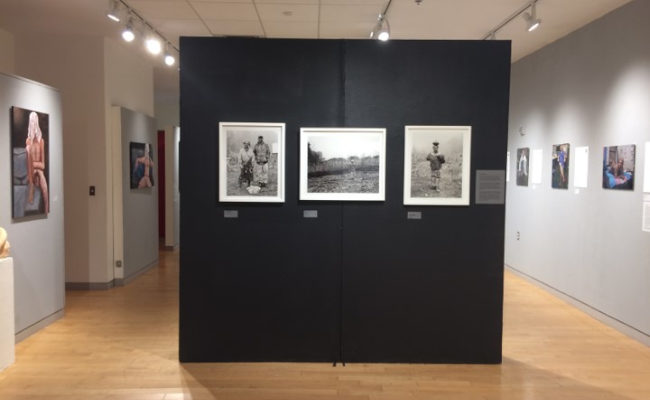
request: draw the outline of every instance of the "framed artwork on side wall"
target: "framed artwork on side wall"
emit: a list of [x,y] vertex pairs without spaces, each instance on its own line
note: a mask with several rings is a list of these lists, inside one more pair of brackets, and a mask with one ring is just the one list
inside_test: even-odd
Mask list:
[[137,189],[150,188],[154,186],[154,172],[153,149],[150,143],[146,143],[130,142],[130,189]]
[[382,128],[301,128],[300,137],[300,200],[363,201],[385,201],[386,130]]
[[626,190],[634,190],[635,166],[635,155],[636,145],[620,145],[618,146],[609,146],[603,148],[603,188],[607,189]]
[[404,188],[404,205],[422,205],[465,206],[469,205],[471,146],[471,126],[405,126]]
[[528,186],[529,168],[530,148],[518,148],[517,151],[516,177],[516,182],[518,186]]
[[16,220],[29,217],[47,216],[49,212],[49,196],[50,190],[49,185],[49,115],[44,113],[18,107],[11,107],[11,146],[12,172],[12,218]]
[[220,122],[219,127],[219,202],[284,202],[285,190],[284,180],[285,174],[285,123],[252,123]]
[[563,144],[552,145],[552,187],[558,189],[568,189],[569,178],[570,144],[567,143]]

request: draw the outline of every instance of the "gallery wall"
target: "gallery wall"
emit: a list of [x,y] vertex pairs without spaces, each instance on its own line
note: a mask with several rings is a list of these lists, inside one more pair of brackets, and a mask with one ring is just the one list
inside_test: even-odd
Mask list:
[[10,74],[14,74],[14,39],[13,34],[0,28],[0,73]]
[[[472,181],[470,207],[403,207],[404,125],[472,125],[471,181],[478,169],[505,169],[510,60],[510,43],[498,41],[409,41],[279,40],[183,38],[181,61],[181,122],[183,129],[180,178],[183,207],[181,211],[180,360],[185,361],[269,361],[468,362],[499,363],[501,358],[504,205],[474,205],[474,185]],[[298,156],[300,127],[381,127],[387,129],[386,200],[380,203],[309,202],[298,200]],[[286,201],[280,204],[218,203],[218,122],[286,122]],[[407,211],[421,211],[422,220],[407,220]],[[317,218],[303,218],[303,211],[317,211]],[[238,218],[224,218],[236,210]]]
[[[14,259],[15,328],[19,339],[32,332],[34,328],[54,318],[61,316],[64,305],[64,247],[64,228],[62,108],[61,95],[58,90],[26,79],[0,73],[0,155],[0,226],[6,229],[11,246],[11,255]],[[47,217],[30,217],[19,221],[12,219],[12,165],[10,134],[10,108],[14,106],[49,114],[49,151],[45,159],[49,164],[49,175],[48,188],[50,200],[50,211]]]
[[[642,232],[643,168],[647,162],[643,147],[650,139],[650,52],[646,39],[650,34],[647,18],[650,13],[650,1],[634,1],[514,64],[512,68],[512,84],[508,149],[511,156],[510,181],[507,188],[506,237],[505,264],[563,295],[589,312],[644,342],[650,343],[650,262],[650,233]],[[636,144],[635,191],[602,189],[603,146]],[[543,149],[542,183],[525,187],[515,185],[516,148]],[[551,145],[570,142],[569,189],[551,189]],[[575,188],[575,150],[577,146],[589,146],[588,188]]]
[[179,157],[180,135],[181,129],[177,126],[170,126],[165,129],[165,178],[166,182],[165,189],[165,246],[168,248],[177,248],[180,242],[180,231],[179,227],[180,217],[179,167]]
[[[15,36],[16,62],[16,74],[59,88],[62,92],[64,141],[64,156],[65,192],[69,194],[66,199],[66,218],[65,222],[66,244],[66,282],[83,282],[104,281],[108,278],[104,261],[106,234],[102,228],[106,226],[105,171],[102,167],[105,163],[103,134],[104,130],[103,81],[103,54],[101,38],[67,35],[21,34]],[[91,183],[98,188],[96,197],[88,197],[88,187]]]
[[[158,166],[156,162],[159,158],[156,149],[157,138],[154,119],[144,114],[120,107],[121,123],[121,150],[122,158],[121,163],[123,239],[123,270],[122,278],[124,282],[128,282],[134,277],[154,265],[158,260],[158,249],[159,245],[158,232],[158,191],[159,183],[155,181]],[[154,164],[153,168],[154,180],[154,186],[149,188],[131,189],[131,177],[130,142],[147,143],[152,146]]]
[[[69,288],[98,289],[111,287],[114,278],[113,239],[113,168],[121,175],[121,166],[113,166],[112,159],[110,109],[112,104],[123,105],[153,116],[153,68],[150,62],[137,52],[129,51],[122,44],[111,39],[82,35],[51,35],[39,33],[20,33],[15,36],[15,61],[17,74],[60,88],[62,95],[64,114],[65,181],[67,197],[66,205],[66,281]],[[89,186],[95,186],[95,195],[89,195]]]

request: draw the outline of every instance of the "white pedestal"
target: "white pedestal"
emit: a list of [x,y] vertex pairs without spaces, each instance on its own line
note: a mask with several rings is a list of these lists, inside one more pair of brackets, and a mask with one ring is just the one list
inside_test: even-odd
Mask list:
[[14,281],[13,260],[10,256],[9,258],[0,259],[0,372],[13,363],[15,359],[14,297]]

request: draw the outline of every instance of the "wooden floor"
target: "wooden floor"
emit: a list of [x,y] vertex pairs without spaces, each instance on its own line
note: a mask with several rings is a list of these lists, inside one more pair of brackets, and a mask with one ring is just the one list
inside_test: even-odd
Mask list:
[[334,368],[328,364],[180,364],[177,360],[178,314],[178,255],[173,253],[162,253],[160,265],[126,287],[106,291],[68,292],[64,318],[17,345],[17,362],[0,374],[0,399],[167,399],[428,399],[499,399],[650,400],[650,349],[605,326],[543,291],[508,273],[505,283],[504,360],[502,365],[352,365]]

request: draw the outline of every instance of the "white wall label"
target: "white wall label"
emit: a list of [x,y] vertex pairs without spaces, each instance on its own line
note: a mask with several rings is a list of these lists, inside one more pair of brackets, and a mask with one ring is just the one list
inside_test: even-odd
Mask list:
[[588,171],[589,149],[586,145],[582,147],[576,147],[574,155],[575,164],[574,183],[574,187],[579,188],[588,188]]
[[510,152],[507,152],[506,159],[506,182],[509,182],[510,180]]
[[645,168],[643,171],[643,191],[646,193],[650,193],[650,142],[645,142]]
[[542,184],[542,175],[543,153],[543,149],[533,149],[531,155],[531,167],[530,165],[532,184]]
[[420,212],[411,211],[407,212],[407,219],[412,220],[421,220],[422,218],[422,213]]
[[504,204],[505,200],[505,171],[501,170],[476,170],[476,193],[475,204]]
[[646,232],[650,232],[650,202],[647,201],[643,203],[643,205],[642,230]]

